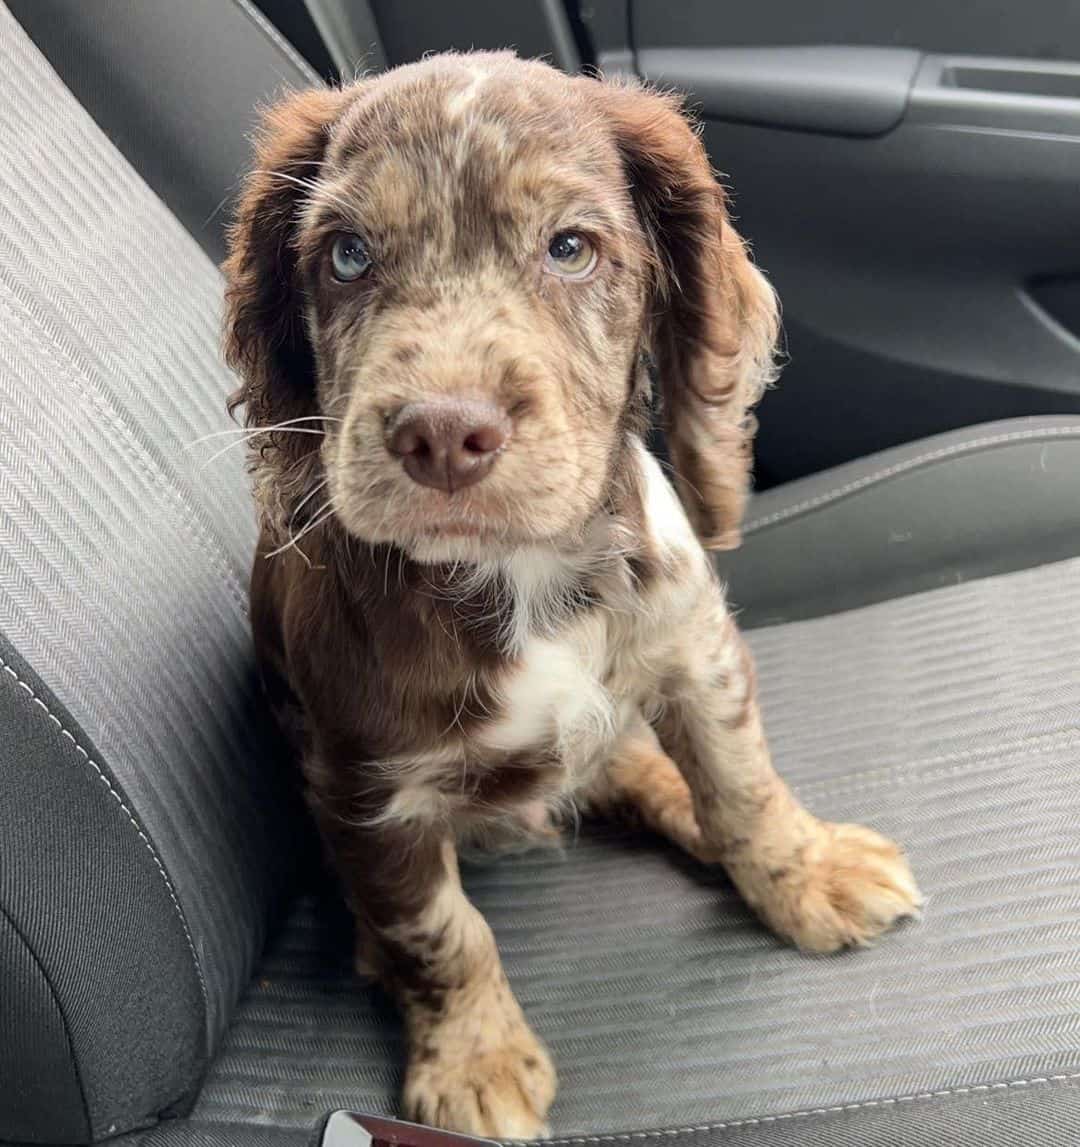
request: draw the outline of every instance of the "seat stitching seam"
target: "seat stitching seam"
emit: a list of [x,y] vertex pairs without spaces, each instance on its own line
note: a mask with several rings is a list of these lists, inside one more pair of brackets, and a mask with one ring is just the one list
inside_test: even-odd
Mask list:
[[1016,432],[960,443],[899,462],[891,466],[750,522],[744,527],[744,533],[749,534],[767,526],[786,520],[806,510],[813,509],[833,501],[871,485],[915,468],[929,462],[977,450],[987,446],[1016,441],[1055,437],[1070,438],[1080,436],[1080,426],[1074,429],[1058,427]]
[[199,983],[206,1015],[209,1015],[208,993],[201,966],[187,922],[172,882],[154,846],[106,774],[74,736],[27,682],[22,679],[11,665],[0,657],[0,667],[47,717],[82,758],[93,770],[125,815],[149,853],[165,885],[181,925],[193,962]]
[[234,0],[235,5],[278,47],[303,74],[310,81],[322,84],[322,78],[274,25],[265,16],[246,0]]
[[836,1105],[804,1109],[771,1116],[754,1117],[694,1126],[617,1134],[555,1138],[542,1141],[549,1147],[557,1145],[611,1142],[626,1142],[662,1138],[671,1138],[751,1126],[758,1126],[864,1109],[889,1107],[912,1102],[972,1094],[981,1094],[1010,1089],[1080,1080],[1080,1072],[1073,1072],[1011,1080],[987,1084],[970,1085]]

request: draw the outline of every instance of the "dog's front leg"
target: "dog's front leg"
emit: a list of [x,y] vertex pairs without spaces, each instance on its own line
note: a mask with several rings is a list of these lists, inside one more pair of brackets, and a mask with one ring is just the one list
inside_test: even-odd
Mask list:
[[810,951],[830,952],[846,945],[867,943],[902,917],[916,913],[921,898],[904,856],[895,844],[864,826],[822,822],[802,807],[772,767],[756,696],[752,656],[726,609],[720,587],[710,584],[690,619],[665,688],[665,711],[658,728],[663,745],[682,771],[691,791],[694,811],[702,836],[701,850],[721,861],[745,899],[775,931]]
[[362,829],[322,815],[318,817],[346,884],[349,901],[358,922],[358,951],[396,997],[404,1017],[409,1045],[403,1104],[405,1118],[455,1131],[500,1138],[533,1138],[546,1134],[546,1114],[556,1089],[555,1072],[546,1050],[530,1029],[505,977],[490,928],[462,890],[454,843],[441,829],[416,820]]

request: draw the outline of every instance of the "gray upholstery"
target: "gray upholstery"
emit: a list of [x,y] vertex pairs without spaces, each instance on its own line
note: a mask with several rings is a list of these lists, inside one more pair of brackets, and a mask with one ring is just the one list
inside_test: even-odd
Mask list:
[[255,125],[257,108],[288,88],[303,88],[323,81],[249,0],[107,0],[6,0],[10,8],[62,78],[110,139],[215,261],[224,257],[224,227],[231,215],[238,180],[250,163],[249,135]]
[[[810,958],[780,945],[757,924],[719,873],[707,872],[655,842],[601,827],[589,829],[563,853],[505,857],[465,873],[468,890],[494,927],[510,978],[529,1016],[555,1053],[563,1086],[551,1119],[557,1138],[716,1124],[734,1143],[904,1143],[930,1117],[943,1143],[1015,1143],[1008,1119],[988,1131],[980,1105],[1038,1090],[1042,1127],[1053,1127],[1052,1112],[1076,1112],[1080,1076],[1080,883],[1075,831],[1080,811],[1080,558],[751,634],[776,762],[812,810],[831,818],[863,820],[904,840],[927,899],[926,915],[868,950],[834,958]],[[392,1113],[401,1067],[401,1033],[385,998],[351,980],[349,925],[332,901],[304,901],[274,944],[243,1001],[191,1117],[195,1129],[243,1125],[303,1129],[334,1106]],[[150,1144],[174,1141],[161,1131]]]
[[[64,1018],[89,1122],[96,1134],[140,1123],[189,1096],[261,948],[266,916],[290,857],[278,838],[275,758],[259,741],[265,725],[256,706],[245,597],[255,519],[237,451],[202,471],[185,445],[228,424],[222,404],[232,384],[217,354],[222,283],[203,252],[119,156],[5,10],[0,8],[0,544],[0,632],[15,652],[0,663],[0,703],[4,710],[0,909],[34,952]],[[58,1033],[27,1040],[5,1026],[0,1047],[0,1112],[13,1097],[2,1081],[15,1063],[31,1074],[58,1060]],[[54,772],[44,776],[32,763],[49,758]],[[12,662],[26,663],[35,685]]]
[[[254,527],[237,451],[201,470],[186,444],[227,425],[221,407],[230,383],[216,355],[221,280],[195,244],[127,166],[0,7],[0,794],[0,1142],[82,1142],[114,1135],[128,1147],[300,1147],[332,1106],[392,1112],[401,1070],[401,1029],[385,997],[351,979],[349,926],[327,880],[296,902],[251,976],[271,914],[307,836],[276,766],[253,684],[243,596]],[[783,556],[732,582],[736,600],[786,601],[773,569],[838,585],[834,597],[796,581],[816,612],[932,584],[943,561],[950,581],[1028,561],[1034,567],[751,632],[776,761],[812,809],[830,818],[861,818],[905,841],[928,900],[926,916],[862,953],[817,960],[782,947],[755,922],[724,880],[655,841],[591,825],[563,851],[513,856],[465,872],[470,893],[492,922],[518,996],[558,1059],[563,1087],[551,1118],[560,1147],[681,1142],[748,1145],[1073,1143],[1080,1112],[1080,876],[1075,837],[1080,808],[1080,556],[1080,549],[1066,500],[1077,420],[975,431],[1000,449],[940,443],[756,499],[747,552],[773,538]],[[901,512],[926,547],[896,581],[879,525]],[[975,518],[978,486],[1001,524]],[[829,551],[844,548],[858,559],[832,567]]]
[[1080,417],[1046,416],[982,424],[891,449],[754,496],[749,509],[741,549],[717,556],[717,564],[744,626],[769,625],[821,615],[893,597],[1061,559],[1080,552]]
[[24,660],[0,637],[0,793],[0,976],[0,1137],[80,1142],[90,1135],[136,1126],[183,1099],[207,1065],[206,1008],[188,922],[153,839],[98,748]]

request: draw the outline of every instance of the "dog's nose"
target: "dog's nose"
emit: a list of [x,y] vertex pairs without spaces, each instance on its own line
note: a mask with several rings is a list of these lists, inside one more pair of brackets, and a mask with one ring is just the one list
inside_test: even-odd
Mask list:
[[405,405],[391,418],[387,441],[388,451],[401,458],[406,473],[419,484],[452,492],[480,481],[489,471],[497,455],[510,437],[511,425],[508,415],[492,403],[482,400],[460,399],[443,399]]

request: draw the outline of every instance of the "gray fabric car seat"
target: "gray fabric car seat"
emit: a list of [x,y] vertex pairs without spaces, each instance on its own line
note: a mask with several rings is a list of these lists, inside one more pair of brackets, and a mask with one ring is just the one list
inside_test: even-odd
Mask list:
[[[202,473],[185,445],[223,426],[222,404],[231,384],[218,355],[221,281],[204,254],[96,128],[5,9],[0,12],[0,628],[0,697],[4,736],[0,744],[0,916],[7,946],[21,964],[20,981],[0,977],[9,1008],[33,1007],[20,1023],[5,1009],[0,1042],[0,1135],[63,1141],[120,1131],[182,1105],[196,1084],[250,974],[293,835],[278,825],[274,751],[262,742],[246,621],[246,585],[255,524],[236,453]],[[64,1062],[63,1089],[73,1102],[38,1104]]]
[[238,183],[248,164],[250,134],[256,124],[258,108],[286,90],[321,83],[317,73],[250,0],[112,0],[106,5],[75,0],[10,0],[9,8],[69,88],[117,148],[216,263],[224,256],[224,229],[231,215]]
[[[349,926],[327,880],[306,877],[306,824],[275,754],[254,682],[243,596],[254,526],[237,451],[203,467],[211,447],[188,444],[228,426],[222,403],[231,385],[217,353],[221,279],[203,252],[67,90],[15,20],[0,7],[0,1143],[302,1147],[333,1107],[392,1113],[401,1074],[401,1030],[385,997],[351,978]],[[1071,1144],[1080,1121],[1080,867],[1075,826],[1080,815],[1080,564],[1078,419],[1040,419],[967,431],[766,494],[753,503],[748,541],[729,567],[734,597],[761,625],[751,632],[776,761],[812,809],[831,818],[860,818],[904,840],[928,900],[926,917],[862,953],[816,960],[782,947],[755,922],[724,881],[654,841],[609,828],[588,828],[561,851],[511,857],[467,871],[469,891],[493,924],[516,993],[558,1060],[563,1087],[551,1118],[560,1147],[678,1141],[696,1144]]]

